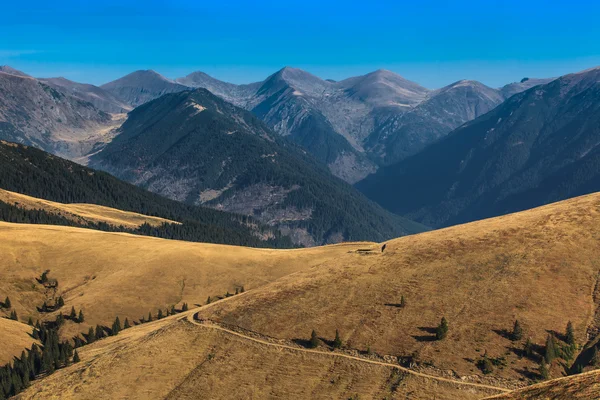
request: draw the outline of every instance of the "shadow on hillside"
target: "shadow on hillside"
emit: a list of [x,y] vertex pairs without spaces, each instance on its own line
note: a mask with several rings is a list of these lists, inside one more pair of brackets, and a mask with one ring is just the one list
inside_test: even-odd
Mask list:
[[515,373],[516,372],[522,375],[526,378],[530,380],[536,381],[542,378],[536,371],[532,371],[528,369],[522,368],[524,369],[515,369]]
[[298,345],[305,348],[311,348],[310,340],[298,338],[295,338],[291,341]]
[[554,330],[546,330],[547,333],[553,335],[554,335],[554,337],[564,342],[567,340],[566,335],[560,332],[558,332]]
[[418,327],[419,330],[429,333],[431,335],[413,335],[412,337],[416,340],[420,342],[430,342],[435,341],[437,340],[436,333],[436,327]]
[[494,332],[505,339],[512,340],[512,333],[510,332],[506,329],[493,329],[493,333]]
[[399,303],[385,303],[384,305],[389,307],[402,308],[404,307]]

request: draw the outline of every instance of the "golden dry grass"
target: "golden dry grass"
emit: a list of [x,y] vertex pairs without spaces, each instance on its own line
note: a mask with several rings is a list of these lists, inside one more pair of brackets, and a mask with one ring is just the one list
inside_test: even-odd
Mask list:
[[[90,325],[101,324],[109,326],[117,315],[122,319],[137,320],[151,312],[156,316],[157,310],[187,302],[192,308],[194,304],[204,304],[209,296],[223,295],[228,291],[234,294],[236,287],[255,288],[287,275],[337,257],[358,245],[346,244],[299,250],[273,250],[167,240],[121,233],[111,233],[79,228],[39,225],[0,223],[0,285],[0,296],[9,296],[21,319],[25,321],[30,315],[34,320],[44,317],[54,318],[53,313],[49,316],[38,314],[37,309],[46,298],[62,295],[66,303],[62,311],[68,314],[72,306],[83,310],[86,321],[82,324],[67,322],[62,334],[67,336],[86,331]],[[56,295],[35,281],[46,268],[50,270],[49,277],[58,279],[59,285]]]
[[487,398],[496,400],[593,400],[600,399],[600,370],[596,370],[572,376],[560,378],[534,385],[508,393]]
[[398,373],[392,368],[332,357],[272,348],[219,331],[194,325],[178,315],[148,324],[141,325],[80,349],[81,362],[34,383],[20,398],[27,399],[56,398],[59,393],[61,399],[271,399],[277,398],[294,399],[343,399],[358,395],[362,398],[419,399],[478,399],[495,391],[476,388],[466,388],[450,383]]
[[[202,317],[238,326],[273,337],[287,339],[308,339],[313,328],[324,338],[333,340],[337,328],[348,347],[364,350],[368,347],[381,354],[408,356],[415,353],[422,362],[431,362],[441,370],[454,370],[459,376],[482,375],[475,364],[487,350],[489,357],[505,356],[508,366],[494,371],[494,377],[523,380],[537,369],[537,363],[517,356],[513,350],[523,346],[502,336],[502,329],[511,329],[515,318],[522,322],[526,336],[543,345],[548,329],[563,333],[568,320],[573,322],[579,344],[584,344],[596,307],[592,295],[600,271],[600,195],[594,194],[520,213],[398,239],[388,242],[386,252],[367,255],[348,253],[328,262],[260,288],[247,295],[206,310]],[[433,341],[433,330],[443,315],[449,320],[450,332],[444,341]],[[394,307],[402,294],[406,297],[407,308]],[[555,378],[564,372],[556,363],[551,373]]]
[[158,226],[164,223],[178,223],[170,220],[112,208],[98,205],[77,203],[67,204],[55,202],[1,189],[0,190],[0,201],[9,204],[14,205],[24,209],[41,209],[52,214],[59,214],[66,218],[80,223],[91,222],[96,223],[103,222],[115,226],[123,226],[129,228],[136,228],[145,223],[147,223],[153,226]]
[[30,348],[33,343],[36,342],[30,335],[32,332],[32,327],[26,324],[4,318],[0,318],[0,335],[2,344],[0,346],[0,366],[12,361],[14,356],[20,356],[22,351],[26,348]]
[[[481,381],[496,385],[526,384],[526,373],[537,369],[537,363],[517,356],[511,348],[522,346],[502,336],[501,329],[510,329],[515,318],[521,321],[526,335],[542,345],[548,330],[562,332],[570,319],[574,324],[578,343],[583,344],[598,307],[592,295],[600,272],[600,194],[595,194],[511,215],[389,241],[383,255],[376,244],[355,243],[298,250],[266,250],[182,242],[70,228],[0,223],[0,251],[8,256],[0,260],[0,273],[9,278],[0,282],[0,293],[8,292],[15,307],[30,311],[43,295],[32,282],[44,268],[51,269],[50,276],[58,279],[69,309],[82,307],[90,321],[109,324],[116,314],[133,318],[175,303],[203,304],[208,295],[214,296],[241,285],[252,291],[200,309],[200,316],[283,340],[307,339],[315,328],[323,338],[332,340],[338,328],[347,347],[364,350],[368,346],[379,354],[404,356],[416,353],[420,361],[435,364],[421,371],[432,374],[451,371],[469,381]],[[62,370],[34,384],[22,397],[32,398],[344,398],[359,395],[363,398],[466,399],[490,396],[480,389],[412,375],[395,376],[389,367],[352,360],[277,348],[190,323],[179,315],[131,329],[81,349],[82,362]],[[486,350],[491,357],[504,356],[508,365],[494,371],[492,378],[482,378],[474,363]],[[431,342],[431,330],[443,315],[451,322],[447,339]],[[593,385],[595,377],[583,375],[581,385]],[[555,378],[563,373],[556,361],[551,371]],[[405,309],[394,306],[403,294],[407,301]],[[67,333],[87,327],[68,324]],[[568,388],[547,385],[568,394]]]

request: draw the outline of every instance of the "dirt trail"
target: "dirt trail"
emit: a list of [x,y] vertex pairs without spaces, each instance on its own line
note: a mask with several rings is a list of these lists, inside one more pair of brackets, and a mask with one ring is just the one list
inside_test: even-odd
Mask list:
[[[460,381],[422,373],[395,364],[371,360],[336,352],[307,349],[274,343],[245,335],[241,333],[223,327],[212,321],[208,324],[199,322],[195,318],[200,308],[189,311],[184,317],[180,316],[179,320],[187,319],[192,324],[206,328],[212,329],[216,329],[234,336],[260,344],[293,351],[300,352],[324,355],[332,357],[340,357],[366,363],[394,368],[413,375],[428,379],[446,382],[458,385],[474,387],[502,392],[510,392],[510,389],[502,388],[489,385]],[[207,306],[201,308],[203,309]]]

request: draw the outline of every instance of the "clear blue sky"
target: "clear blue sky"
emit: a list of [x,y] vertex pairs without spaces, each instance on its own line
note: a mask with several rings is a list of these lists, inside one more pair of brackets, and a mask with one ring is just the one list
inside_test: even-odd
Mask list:
[[87,1],[4,1],[0,9],[0,65],[7,64],[38,77],[62,76],[79,81],[101,84],[138,69],[153,69],[173,79],[199,69],[220,79],[240,83],[260,80],[285,65],[303,68],[323,78],[340,79],[382,68],[389,69],[430,88],[436,88],[460,79],[476,79],[492,86],[499,86],[525,77],[550,77],[600,65],[600,1],[512,0],[443,1],[439,0],[402,1],[263,1],[147,0],[143,1],[109,0]]

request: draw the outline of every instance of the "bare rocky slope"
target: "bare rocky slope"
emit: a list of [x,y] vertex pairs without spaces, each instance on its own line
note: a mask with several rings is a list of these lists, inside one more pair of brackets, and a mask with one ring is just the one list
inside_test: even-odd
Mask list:
[[99,110],[109,113],[124,113],[129,111],[133,108],[128,104],[118,99],[112,94],[102,88],[89,84],[78,83],[61,77],[56,78],[42,78],[41,81],[59,90],[62,90],[76,98],[90,103]]
[[12,73],[0,72],[0,139],[10,140],[34,146],[67,158],[75,158],[90,152],[98,142],[105,141],[110,136],[108,131],[115,122],[110,115],[94,107],[91,103],[82,100],[39,80],[23,74],[16,74],[13,69]]

